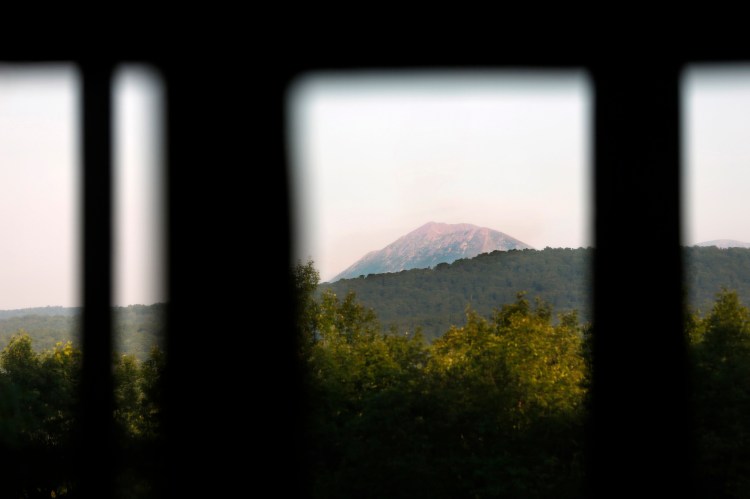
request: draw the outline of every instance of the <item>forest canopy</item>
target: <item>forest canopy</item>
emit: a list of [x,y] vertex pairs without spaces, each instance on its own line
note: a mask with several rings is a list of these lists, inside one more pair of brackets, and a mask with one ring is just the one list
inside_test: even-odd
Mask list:
[[[383,328],[375,311],[362,303],[353,291],[340,296],[330,287],[316,288],[318,276],[311,261],[294,269],[298,295],[299,353],[306,375],[309,484],[313,497],[560,498],[584,496],[586,426],[588,422],[592,327],[580,321],[576,310],[558,312],[547,302],[519,291],[511,301],[497,303],[487,315],[467,305],[460,325],[452,325],[430,343],[418,332],[393,325]],[[684,330],[689,355],[692,389],[690,393],[696,466],[695,481],[699,497],[750,497],[750,451],[737,436],[750,434],[750,419],[744,408],[750,407],[750,314],[737,292],[724,289],[717,292],[705,312],[690,308]],[[694,252],[705,260],[745,258],[711,248]],[[441,273],[440,269],[411,274]]]

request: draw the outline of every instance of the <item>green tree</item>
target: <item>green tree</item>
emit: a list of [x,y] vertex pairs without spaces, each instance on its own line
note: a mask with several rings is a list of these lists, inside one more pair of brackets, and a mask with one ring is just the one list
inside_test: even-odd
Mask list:
[[70,440],[80,373],[80,352],[69,343],[63,346],[60,342],[52,349],[39,354],[33,350],[31,338],[21,330],[0,353],[0,441],[2,449],[3,467],[12,479],[0,483],[0,495],[11,497],[30,497],[60,495],[71,488],[71,453]]
[[140,431],[144,437],[153,440],[161,438],[163,434],[161,425],[163,415],[161,409],[163,397],[163,379],[166,366],[166,354],[157,346],[153,346],[148,358],[141,365],[140,371],[139,388],[142,395],[139,409],[141,414],[140,418],[142,426]]
[[121,355],[115,365],[113,376],[115,391],[114,395],[115,401],[115,421],[122,432],[129,437],[140,436],[142,428],[141,414],[139,410],[142,396],[139,385],[141,373],[136,358],[132,355]]
[[41,422],[43,418],[43,407],[40,388],[42,375],[38,355],[33,351],[30,337],[23,331],[19,331],[18,335],[12,337],[10,341],[0,354],[0,367],[2,371],[3,392],[2,390],[4,414],[2,418],[4,430],[2,437],[5,442],[17,446],[28,442],[36,435],[41,436]]
[[[298,278],[298,295],[307,297],[303,327],[310,341],[301,352],[306,371],[309,440],[308,459],[315,497],[403,498],[554,497],[579,497],[582,481],[583,404],[585,399],[587,366],[584,357],[584,329],[573,312],[554,317],[552,306],[538,301],[532,306],[521,293],[514,301],[496,310],[489,319],[468,307],[464,326],[453,326],[430,346],[419,333],[406,333],[397,325],[384,332],[373,310],[360,303],[353,291],[340,298],[330,289],[311,295],[313,279]],[[315,276],[313,270],[298,267],[298,276]]]
[[410,429],[424,424],[424,418],[414,413],[419,403],[423,368],[427,361],[427,345],[420,334],[383,333],[373,311],[362,306],[352,292],[342,300],[330,291],[322,295],[316,310],[315,328],[316,340],[311,346],[305,359],[308,375],[310,406],[311,461],[315,478],[315,494],[320,497],[399,497],[419,495],[426,482],[415,479],[415,466],[420,456],[418,440]]
[[115,360],[114,372],[116,409],[114,414],[120,442],[120,467],[117,482],[118,497],[127,498],[141,498],[158,497],[156,484],[161,480],[159,472],[162,468],[160,463],[164,458],[161,408],[163,375],[165,366],[165,356],[157,346],[153,346],[149,357],[141,362],[133,355],[122,355]]
[[736,292],[724,290],[718,294],[712,309],[703,319],[692,313],[687,323],[693,371],[693,400],[695,415],[700,483],[707,497],[750,497],[750,384],[750,311],[740,303]]
[[313,260],[309,260],[304,264],[300,261],[292,268],[292,278],[294,286],[297,324],[303,345],[308,346],[314,341],[317,328],[317,320],[319,312],[318,308],[318,304],[315,299],[314,294],[320,281],[319,273],[315,267]]
[[43,376],[40,392],[44,394],[45,406],[47,410],[45,417],[45,431],[49,440],[57,443],[67,442],[73,428],[81,372],[82,358],[82,352],[73,346],[72,342],[69,341],[63,345],[60,341],[51,349],[43,352],[39,355],[40,367]]
[[451,449],[452,458],[443,462],[443,475],[453,475],[452,483],[464,483],[473,497],[577,497],[582,483],[581,441],[586,368],[582,353],[582,331],[574,314],[562,315],[554,326],[551,307],[539,301],[533,308],[521,293],[516,301],[497,310],[490,322],[468,308],[465,327],[454,327],[434,343],[428,371],[436,384],[434,390],[446,410],[436,424],[443,426],[442,435],[453,435],[453,441],[444,437],[442,445]]

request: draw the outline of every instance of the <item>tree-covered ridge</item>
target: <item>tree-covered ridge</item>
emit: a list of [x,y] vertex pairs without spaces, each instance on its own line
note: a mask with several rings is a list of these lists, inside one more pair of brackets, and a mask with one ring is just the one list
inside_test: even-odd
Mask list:
[[7,319],[12,317],[27,316],[72,316],[81,314],[81,307],[47,306],[45,307],[37,307],[20,309],[4,310],[0,310],[0,320]]
[[[35,350],[42,351],[54,348],[57,343],[72,342],[74,346],[79,346],[80,318],[80,308],[47,307],[36,309],[25,309],[31,314],[23,314],[24,311],[8,311],[4,319],[0,313],[0,344],[6,344],[19,330],[23,330],[32,339]],[[113,307],[114,338],[117,350],[133,355],[140,360],[145,360],[154,346],[163,344],[166,304],[134,305],[124,307]]]
[[[530,296],[540,296],[557,311],[577,310],[582,321],[590,321],[591,269],[594,249],[575,249],[547,248],[543,250],[523,250],[497,251],[448,264],[441,264],[432,269],[419,269],[387,274],[377,274],[319,285],[319,294],[328,289],[342,297],[352,290],[364,305],[377,311],[379,319],[386,325],[394,325],[400,330],[413,331],[420,327],[428,339],[436,338],[453,325],[463,324],[465,307],[469,305],[481,315],[488,316],[498,303],[511,303],[519,290],[526,290]],[[723,288],[734,289],[743,302],[750,303],[750,249],[740,248],[721,249],[714,247],[687,247],[683,249],[688,305],[705,311],[711,307],[716,294]],[[648,251],[647,247],[637,248],[632,251]]]
[[552,249],[540,251],[527,249],[523,250],[497,251],[480,255],[471,259],[458,260],[451,264],[439,264],[433,269],[416,269],[396,273],[371,275],[356,279],[349,279],[320,285],[320,293],[328,289],[341,296],[353,291],[364,305],[376,310],[381,321],[387,325],[393,324],[400,330],[413,331],[420,327],[428,339],[434,339],[453,325],[462,325],[467,304],[482,316],[488,316],[497,304],[513,302],[518,290],[526,290],[531,296],[543,296],[546,302],[559,311],[578,310],[582,320],[589,320],[589,272],[592,249]]
[[685,287],[687,292],[688,304],[693,308],[708,312],[713,307],[716,295],[724,289],[730,289],[736,292],[740,300],[744,303],[750,303],[750,248],[730,248],[722,249],[715,247],[694,247],[684,248],[685,280]]

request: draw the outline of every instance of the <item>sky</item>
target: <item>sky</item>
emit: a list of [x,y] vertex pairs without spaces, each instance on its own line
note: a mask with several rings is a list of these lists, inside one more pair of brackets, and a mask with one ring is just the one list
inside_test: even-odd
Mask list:
[[[79,130],[80,80],[74,65],[0,65],[0,235],[0,310],[45,306],[81,306],[80,269],[80,143]],[[119,305],[164,301],[163,288],[159,275],[162,222],[157,209],[161,152],[156,128],[160,87],[158,79],[146,69],[133,66],[121,71],[115,84],[116,120],[115,153],[117,210],[116,257],[116,276],[115,303]]]
[[165,220],[162,208],[164,183],[164,155],[162,134],[164,87],[157,73],[151,68],[140,65],[124,66],[115,77],[114,87],[115,109],[114,145],[115,191],[115,210],[116,214],[114,248],[115,273],[114,304],[121,306],[136,304],[150,304],[167,301],[163,276],[165,259]]
[[325,282],[370,251],[379,249],[427,222],[468,223],[499,230],[534,247],[579,247],[592,245],[590,232],[591,92],[587,75],[582,71],[568,72],[478,72],[458,74],[441,72],[399,73],[310,74],[296,81],[288,91],[289,150],[294,167],[292,174],[296,238],[295,259],[313,259]]
[[683,74],[682,87],[683,111],[683,153],[685,174],[683,178],[683,242],[688,245],[719,239],[732,239],[750,243],[750,211],[748,203],[750,199],[750,65],[719,66],[715,65],[698,65],[689,67]]

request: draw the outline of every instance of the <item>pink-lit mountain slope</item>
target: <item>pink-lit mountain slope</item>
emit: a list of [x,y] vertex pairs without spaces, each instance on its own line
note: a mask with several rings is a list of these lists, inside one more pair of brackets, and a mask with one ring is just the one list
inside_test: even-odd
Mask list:
[[363,275],[392,272],[417,268],[433,267],[440,263],[451,263],[459,259],[472,257],[497,250],[505,251],[515,249],[532,249],[530,246],[508,235],[498,231],[465,223],[457,224],[449,224],[430,222],[401,237],[381,250],[370,252],[331,280],[333,282],[341,279],[354,278]]

